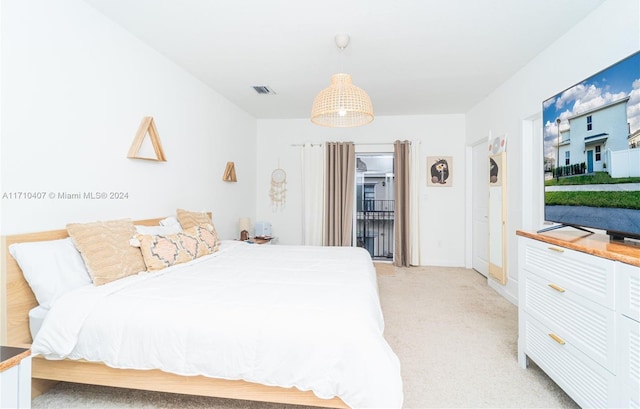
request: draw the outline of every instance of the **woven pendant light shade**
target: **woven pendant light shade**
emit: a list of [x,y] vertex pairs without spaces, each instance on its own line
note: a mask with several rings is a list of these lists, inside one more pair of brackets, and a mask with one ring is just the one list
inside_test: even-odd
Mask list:
[[368,124],[374,119],[372,104],[370,99],[366,92],[352,83],[352,77],[348,74],[340,73],[332,75],[330,86],[322,91],[315,97],[312,108],[311,121],[318,125],[330,127],[353,127]]

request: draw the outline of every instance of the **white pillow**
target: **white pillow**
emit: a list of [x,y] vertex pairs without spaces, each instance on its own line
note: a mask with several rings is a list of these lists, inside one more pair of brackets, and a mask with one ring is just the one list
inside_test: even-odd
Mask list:
[[65,293],[74,289],[91,283],[91,279],[81,256],[70,237],[65,239],[36,242],[15,243],[9,246],[9,251],[20,267],[39,304],[45,308],[50,309],[57,299]]
[[32,339],[35,339],[37,334],[39,331],[45,318],[49,311],[49,310],[39,305],[30,310],[28,315],[29,317],[29,326]]
[[162,226],[177,226],[180,230],[181,232],[182,228],[176,216],[169,216],[164,219],[160,220],[159,224]]
[[141,234],[152,235],[159,235],[164,236],[181,232],[182,230],[180,224],[171,224],[173,225],[149,226],[135,225],[135,230],[136,228],[137,233]]

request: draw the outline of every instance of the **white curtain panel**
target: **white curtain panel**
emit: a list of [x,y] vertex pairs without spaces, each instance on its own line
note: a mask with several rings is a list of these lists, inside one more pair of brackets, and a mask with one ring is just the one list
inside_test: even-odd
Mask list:
[[302,226],[303,245],[316,245],[321,246],[323,243],[323,214],[324,174],[325,152],[323,144],[315,144],[305,143],[302,148],[302,199],[303,203]]
[[409,207],[410,235],[410,265],[416,266],[420,266],[420,233],[419,204],[421,177],[421,146],[419,140],[412,140],[410,146],[409,159],[410,203]]

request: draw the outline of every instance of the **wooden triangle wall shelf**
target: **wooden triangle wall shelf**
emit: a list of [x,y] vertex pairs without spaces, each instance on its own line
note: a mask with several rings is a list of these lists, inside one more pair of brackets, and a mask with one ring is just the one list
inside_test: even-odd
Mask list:
[[[159,161],[167,161],[163,151],[157,129],[154,122],[153,117],[144,117],[141,122],[138,130],[130,148],[127,157],[132,158]],[[138,156],[140,148],[147,133],[148,133],[156,156],[156,158],[144,157]]]
[[234,162],[227,162],[225,170],[223,176],[223,181],[232,182],[237,182],[237,179],[235,170],[235,166]]

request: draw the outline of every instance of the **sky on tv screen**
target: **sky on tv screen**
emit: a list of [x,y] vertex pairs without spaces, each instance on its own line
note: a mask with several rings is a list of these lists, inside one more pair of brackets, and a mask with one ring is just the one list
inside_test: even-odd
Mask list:
[[630,133],[637,131],[640,127],[640,51],[556,95],[543,102],[544,144],[544,157],[556,159],[553,144],[557,137],[556,119],[561,118],[560,128],[561,130],[568,126],[567,118],[572,117],[626,97],[630,98],[627,104],[627,116],[630,127]]

